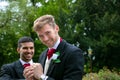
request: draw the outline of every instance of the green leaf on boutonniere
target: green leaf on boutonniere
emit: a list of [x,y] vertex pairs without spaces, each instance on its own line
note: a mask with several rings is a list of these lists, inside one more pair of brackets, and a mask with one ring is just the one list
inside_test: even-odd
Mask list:
[[61,62],[60,59],[57,59],[53,61],[56,63],[60,63]]
[[52,59],[54,63],[60,63],[61,62],[60,59],[56,59],[59,57],[60,53],[61,52],[57,52],[53,54]]
[[59,57],[60,53],[61,52],[56,52],[55,55],[56,53]]

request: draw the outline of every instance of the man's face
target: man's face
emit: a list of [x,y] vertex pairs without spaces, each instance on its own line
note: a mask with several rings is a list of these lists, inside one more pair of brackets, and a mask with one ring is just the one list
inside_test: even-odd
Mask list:
[[21,47],[19,48],[17,48],[18,53],[20,54],[20,58],[26,62],[30,61],[34,55],[34,43],[32,42],[24,42],[26,43],[21,43]]
[[54,46],[54,45],[58,39],[59,35],[58,36],[59,27],[56,25],[54,28],[52,27],[48,24],[44,25],[38,32],[37,30],[37,34],[39,38],[43,44],[50,48]]

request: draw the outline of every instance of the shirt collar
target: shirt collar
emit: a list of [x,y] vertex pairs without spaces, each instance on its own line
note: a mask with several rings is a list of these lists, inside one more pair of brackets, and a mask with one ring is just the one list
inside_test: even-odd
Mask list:
[[[60,36],[57,41],[53,47],[51,48],[57,49],[58,46],[60,42]],[[49,49],[50,49],[50,48],[49,47]]]
[[28,62],[23,61],[21,58],[19,59],[23,66],[25,63],[30,63],[31,66],[33,64],[33,60],[32,59]]

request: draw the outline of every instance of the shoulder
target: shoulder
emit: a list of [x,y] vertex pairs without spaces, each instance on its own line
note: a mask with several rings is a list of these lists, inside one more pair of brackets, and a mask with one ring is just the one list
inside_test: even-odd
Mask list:
[[82,50],[79,48],[71,44],[64,40],[62,40],[62,41],[59,45],[57,49],[57,51],[60,51],[61,53],[65,53],[65,55],[70,55],[68,56],[78,54],[83,54]]
[[66,59],[75,61],[76,60],[83,60],[84,58],[83,51],[79,48],[78,47],[67,42],[63,42],[65,43],[63,49],[64,55],[66,58]]
[[44,50],[40,55],[41,57],[45,57],[47,52],[48,48]]
[[74,64],[79,63],[77,64],[83,65],[84,63],[84,55],[82,50],[76,46],[71,44],[67,42],[66,43],[64,48],[65,60],[66,58],[66,63]]
[[61,54],[62,53],[61,55],[64,55],[65,59],[67,56],[67,59],[77,57],[75,56],[83,57],[83,51],[79,48],[71,44],[64,40],[59,44],[58,48],[58,52],[59,50]]
[[73,44],[69,43],[65,41],[64,44],[65,42],[64,47],[64,49],[65,51],[70,53],[74,52],[78,52],[82,53],[82,50]]
[[0,68],[12,68],[18,63],[20,62],[18,61],[14,61],[16,62],[8,63],[9,64],[5,64]]

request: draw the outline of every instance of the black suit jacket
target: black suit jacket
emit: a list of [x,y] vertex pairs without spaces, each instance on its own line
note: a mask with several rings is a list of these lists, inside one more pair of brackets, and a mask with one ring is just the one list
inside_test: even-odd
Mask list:
[[[60,56],[57,58],[61,60],[61,62],[59,63],[54,63],[52,60],[49,67],[48,70],[47,74],[48,78],[47,80],[82,80],[83,73],[84,63],[84,57],[82,51],[78,48],[68,43],[64,40],[61,41],[63,42],[61,42],[56,50],[56,52],[58,51],[60,52]],[[46,59],[47,55],[46,57],[47,51],[49,49],[46,50],[41,54],[39,58],[39,61],[42,65],[44,70],[44,68]]]
[[0,80],[25,80],[24,76],[23,75],[23,71],[24,69],[20,61],[18,61],[20,60],[16,61],[12,63],[3,65],[1,68],[0,75]]

